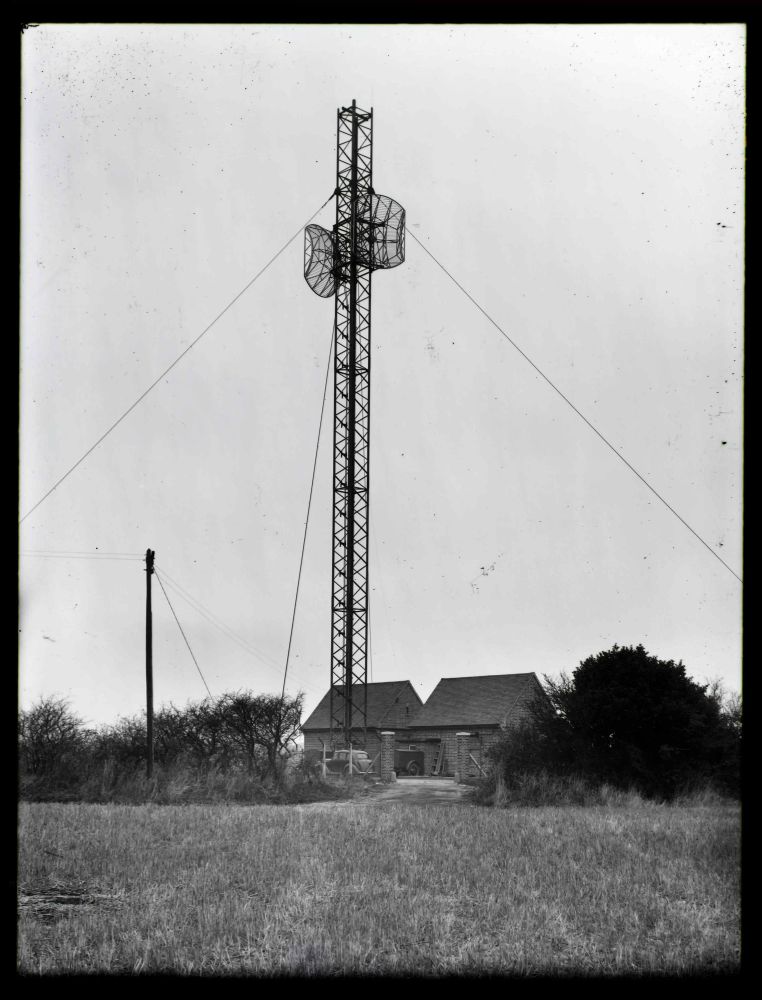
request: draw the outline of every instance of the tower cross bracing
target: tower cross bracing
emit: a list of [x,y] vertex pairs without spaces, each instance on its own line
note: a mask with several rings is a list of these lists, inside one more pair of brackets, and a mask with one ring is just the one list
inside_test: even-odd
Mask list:
[[389,198],[375,194],[372,183],[373,153],[373,112],[360,109],[353,100],[351,107],[338,108],[337,145],[336,222],[331,232],[312,224],[305,231],[305,277],[312,290],[322,297],[334,296],[334,377],[333,514],[330,676],[330,723],[332,744],[364,741],[367,715],[369,475],[370,463],[371,272],[396,266],[404,261],[404,208]]

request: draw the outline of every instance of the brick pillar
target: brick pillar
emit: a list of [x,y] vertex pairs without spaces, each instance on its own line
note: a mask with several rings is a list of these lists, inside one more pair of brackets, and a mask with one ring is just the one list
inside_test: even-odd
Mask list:
[[459,783],[468,775],[468,744],[470,736],[470,732],[458,732],[456,735],[456,765],[455,780]]
[[381,762],[380,770],[381,782],[388,782],[395,780],[396,776],[394,773],[394,751],[395,745],[394,741],[395,733],[392,731],[381,731],[381,754],[380,758]]

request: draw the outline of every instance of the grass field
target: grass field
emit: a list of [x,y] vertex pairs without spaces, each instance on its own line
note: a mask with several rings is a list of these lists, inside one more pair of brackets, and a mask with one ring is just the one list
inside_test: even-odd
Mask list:
[[473,806],[436,808],[353,802],[310,806],[150,806],[22,804],[20,808],[18,968],[23,973],[155,973],[226,975],[325,975],[592,974],[619,975],[733,972],[739,964],[739,810],[731,805],[489,810]]

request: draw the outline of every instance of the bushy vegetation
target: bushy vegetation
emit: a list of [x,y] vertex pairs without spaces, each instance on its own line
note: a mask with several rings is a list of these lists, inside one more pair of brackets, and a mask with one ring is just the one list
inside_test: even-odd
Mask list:
[[342,795],[341,789],[321,785],[302,769],[293,752],[301,718],[302,695],[291,699],[240,692],[179,707],[171,705],[159,709],[154,718],[154,768],[150,781],[146,776],[146,720],[142,716],[120,718],[114,725],[88,729],[64,699],[57,697],[44,697],[18,717],[20,798],[32,801],[134,802],[270,802],[313,801]]
[[739,809],[727,803],[699,808],[671,805],[493,810],[464,805],[443,809],[355,800],[342,807],[146,806],[22,803],[20,816],[18,962],[22,975],[44,974],[317,975],[582,975],[615,976],[732,973],[739,968]]
[[740,788],[741,698],[726,696],[720,683],[700,686],[688,677],[683,664],[651,657],[643,647],[615,647],[583,661],[571,676],[544,679],[547,697],[535,700],[528,719],[508,733],[492,751],[492,773],[483,794],[496,804],[599,804],[615,793],[664,800],[698,792],[735,797]]

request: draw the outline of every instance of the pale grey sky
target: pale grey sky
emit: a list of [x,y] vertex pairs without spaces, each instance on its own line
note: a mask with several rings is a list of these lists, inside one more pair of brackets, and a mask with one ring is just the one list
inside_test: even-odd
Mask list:
[[[203,329],[326,199],[335,185],[335,109],[352,101],[374,108],[374,187],[405,205],[410,229],[585,415],[740,576],[741,562],[743,312],[744,26],[730,25],[576,26],[41,25],[24,33],[22,144],[21,515],[25,514]],[[411,680],[425,699],[441,676],[527,671],[554,674],[613,644],[643,643],[654,655],[683,660],[690,675],[740,688],[741,585],[596,437],[410,238],[404,265],[373,277],[371,532],[372,678]],[[249,649],[168,590],[211,691],[280,691],[334,310],[303,282],[301,234],[160,384],[20,526],[20,696],[24,706],[43,693],[62,693],[92,723],[143,710],[145,577],[139,561],[30,553],[156,553],[156,564]],[[330,634],[331,426],[329,393],[287,690],[305,689],[308,712],[328,687]],[[155,699],[181,703],[207,694],[158,585],[154,588]],[[332,202],[315,221],[331,226]]]

